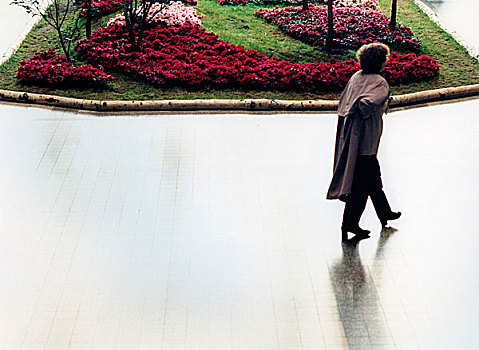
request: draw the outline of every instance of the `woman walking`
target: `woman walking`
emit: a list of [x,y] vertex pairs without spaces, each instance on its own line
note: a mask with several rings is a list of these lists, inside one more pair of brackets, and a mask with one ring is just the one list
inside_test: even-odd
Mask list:
[[336,138],[333,176],[327,196],[328,199],[337,199],[346,202],[341,230],[343,242],[348,239],[348,232],[364,238],[369,237],[370,231],[359,228],[359,221],[365,208],[368,197],[370,197],[382,226],[386,226],[388,221],[399,218],[401,213],[392,211],[382,187],[380,168],[377,158],[378,147],[382,133],[383,125],[382,117],[388,106],[390,93],[389,85],[381,74],[384,69],[389,53],[389,47],[380,43],[372,43],[361,47],[356,54],[362,69],[353,75],[344,90],[339,103],[338,112],[338,122]]

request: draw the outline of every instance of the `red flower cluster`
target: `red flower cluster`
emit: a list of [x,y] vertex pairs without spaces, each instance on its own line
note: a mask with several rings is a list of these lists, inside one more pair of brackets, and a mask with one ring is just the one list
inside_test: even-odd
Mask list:
[[394,85],[406,82],[416,82],[432,78],[438,74],[440,68],[436,60],[424,55],[418,56],[413,53],[402,55],[395,52],[392,52],[389,58],[384,72],[384,76],[390,84]]
[[71,62],[67,62],[65,56],[58,56],[53,49],[49,49],[49,51],[36,54],[32,59],[28,60],[22,61],[18,71],[17,77],[21,83],[28,85],[32,85],[52,87],[99,88],[106,88],[109,82],[115,79],[101,70],[90,65],[73,66]]
[[[419,40],[413,37],[413,32],[407,27],[397,24],[397,29],[392,32],[389,28],[389,19],[382,12],[354,7],[335,7],[333,20],[334,24],[334,37],[333,46],[349,49],[357,49],[364,44],[375,42],[381,42],[387,44],[392,48],[410,51],[417,51],[420,46]],[[256,11],[255,15],[275,24],[283,31],[293,37],[310,44],[324,47],[326,41],[328,24],[327,15],[327,6],[316,6],[310,3],[308,11],[303,11],[302,7],[274,8],[263,9]]]
[[[124,0],[95,0],[97,1],[92,1],[91,8],[92,17],[98,18],[118,11],[123,7]],[[81,13],[82,17],[86,17],[87,8],[87,4],[88,3],[84,2],[80,5],[83,11]]]
[[181,86],[190,89],[236,87],[247,89],[272,90],[305,90],[312,91],[335,90],[343,88],[350,77],[359,68],[354,60],[343,62],[332,61],[328,63],[295,64],[287,61],[280,61],[277,57],[270,58],[255,51],[220,40],[214,33],[209,33],[197,26],[188,26],[150,29],[146,34],[141,52],[131,52],[126,33],[121,26],[102,27],[94,33],[90,39],[79,42],[79,54],[90,62],[102,65],[106,68],[126,73],[144,81],[163,87]]
[[[255,51],[220,40],[214,33],[209,33],[197,26],[187,25],[180,27],[156,28],[147,31],[140,52],[132,52],[124,28],[119,25],[112,25],[98,29],[89,40],[80,41],[78,49],[81,57],[97,65],[101,65],[108,69],[125,73],[160,87],[180,86],[189,89],[239,87],[246,89],[273,90],[330,91],[343,89],[350,77],[359,69],[358,63],[353,60],[338,62],[333,59],[327,63],[316,63],[298,64],[280,60],[276,57],[270,58]],[[439,71],[434,59],[424,57],[415,61],[410,54],[405,62],[400,61],[402,56],[397,54],[394,68],[388,76],[395,84],[430,78]],[[398,75],[397,69],[415,71],[418,61],[421,65],[415,75]]]

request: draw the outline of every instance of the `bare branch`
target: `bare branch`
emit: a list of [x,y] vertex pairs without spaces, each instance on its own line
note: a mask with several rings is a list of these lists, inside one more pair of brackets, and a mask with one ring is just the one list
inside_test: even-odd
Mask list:
[[[25,9],[27,13],[33,16],[41,16],[49,26],[51,26],[57,33],[60,44],[68,61],[70,58],[70,50],[72,41],[79,29],[78,23],[79,19],[79,13],[74,13],[78,10],[73,7],[73,0],[55,0],[48,6],[43,6],[43,4],[48,5],[49,1],[31,0],[13,0],[12,4],[19,6]],[[64,30],[64,26],[68,23],[67,18],[72,15],[76,15],[75,22]]]

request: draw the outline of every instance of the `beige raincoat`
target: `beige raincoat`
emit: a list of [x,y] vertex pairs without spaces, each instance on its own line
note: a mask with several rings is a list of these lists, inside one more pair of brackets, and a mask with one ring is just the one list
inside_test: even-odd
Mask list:
[[327,194],[327,199],[339,199],[346,202],[347,197],[351,192],[355,166],[361,140],[361,133],[362,123],[373,114],[378,112],[382,113],[386,108],[389,101],[390,90],[387,81],[379,74],[367,74],[360,71],[353,75],[344,90],[339,103],[338,110],[338,120],[335,145],[334,166],[332,181]]

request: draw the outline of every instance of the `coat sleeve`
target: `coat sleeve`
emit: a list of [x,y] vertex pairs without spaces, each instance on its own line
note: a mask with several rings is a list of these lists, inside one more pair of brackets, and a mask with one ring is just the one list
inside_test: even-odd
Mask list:
[[385,81],[379,84],[376,88],[366,95],[360,98],[357,105],[359,113],[362,119],[367,119],[378,112],[384,108],[386,103],[388,100],[390,92],[389,87]]

